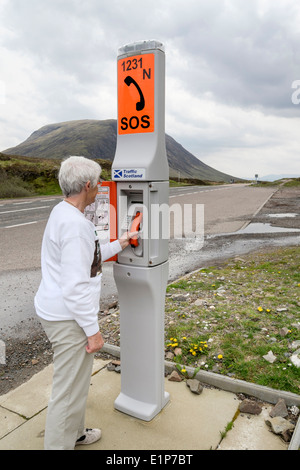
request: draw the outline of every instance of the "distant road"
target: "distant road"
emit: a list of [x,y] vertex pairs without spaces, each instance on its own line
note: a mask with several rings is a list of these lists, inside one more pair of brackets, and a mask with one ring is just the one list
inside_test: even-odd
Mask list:
[[47,218],[55,205],[62,200],[62,197],[51,197],[47,198],[30,198],[26,199],[9,201],[10,200],[0,201],[0,228],[13,228],[25,225],[34,224]]
[[[1,257],[0,272],[18,269],[32,269],[40,267],[40,251],[43,232],[52,208],[63,199],[60,195],[56,197],[28,198],[17,200],[0,200],[0,247]],[[170,188],[169,204],[204,204],[205,234],[226,233],[233,232],[241,228],[266,201],[275,190],[271,188],[256,188],[243,184],[229,185],[205,186],[190,186],[174,188]]]

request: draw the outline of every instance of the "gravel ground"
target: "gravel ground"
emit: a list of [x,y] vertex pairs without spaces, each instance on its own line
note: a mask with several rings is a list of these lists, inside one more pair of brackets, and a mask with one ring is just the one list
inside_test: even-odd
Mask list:
[[[0,364],[0,396],[17,387],[26,381],[35,374],[52,362],[52,353],[51,346],[46,336],[38,324],[34,323],[28,336],[21,334],[17,341],[8,337],[4,338],[6,349],[6,364]],[[281,226],[300,229],[300,187],[296,188],[285,188],[279,189],[256,216],[252,222],[262,223],[269,223],[275,226]],[[99,315],[100,328],[103,333],[104,341],[110,344],[119,345],[119,323],[118,306],[115,302],[113,305],[107,305]],[[287,214],[292,213],[298,214],[294,217],[277,218],[277,214]],[[105,354],[99,354],[100,357],[105,357]]]

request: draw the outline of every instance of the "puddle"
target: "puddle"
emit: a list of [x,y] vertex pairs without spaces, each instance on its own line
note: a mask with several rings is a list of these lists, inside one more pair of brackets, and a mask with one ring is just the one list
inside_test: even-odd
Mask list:
[[300,229],[289,228],[281,227],[274,227],[267,223],[250,223],[247,227],[236,232],[236,234],[247,234],[252,233],[250,234],[268,233],[289,232],[300,232]]
[[246,226],[246,227],[235,232],[216,234],[207,235],[206,239],[210,239],[217,238],[223,236],[242,234],[260,234],[269,233],[271,234],[276,233],[299,232],[300,232],[300,229],[294,228],[278,227],[270,225],[272,224],[266,223],[250,223],[250,224]]
[[279,214],[270,214],[266,215],[269,217],[276,218],[288,218],[295,217],[300,214],[294,213],[281,213],[283,214],[277,213]]

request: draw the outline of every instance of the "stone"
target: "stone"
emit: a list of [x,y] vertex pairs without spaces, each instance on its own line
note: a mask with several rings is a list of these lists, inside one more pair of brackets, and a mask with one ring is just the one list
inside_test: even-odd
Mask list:
[[110,371],[120,372],[121,370],[121,364],[120,360],[112,360],[111,362],[107,364],[107,370]]
[[182,353],[182,349],[178,347],[177,346],[174,350],[175,357],[176,356],[183,354]]
[[279,399],[278,401],[271,411],[270,410],[269,416],[272,418],[277,417],[275,416],[280,416],[284,418],[287,416],[288,416],[288,411],[284,400],[283,399]]
[[185,293],[187,294],[173,294],[171,298],[176,301],[184,301],[188,300],[189,296],[189,293]]
[[300,368],[300,349],[298,349],[290,358],[290,360],[293,364],[294,365],[299,368]]
[[280,336],[285,337],[289,332],[288,328],[284,327],[280,329],[279,332]]
[[168,379],[169,381],[180,382],[183,380],[183,377],[181,376],[180,375],[175,369],[170,375]]
[[199,395],[202,393],[203,389],[203,388],[200,382],[196,379],[189,379],[186,381],[186,385],[190,388],[191,392],[192,392]]
[[292,342],[291,347],[292,350],[296,350],[296,349],[300,348],[300,340],[296,340]]
[[263,358],[270,363],[274,363],[276,359],[276,357],[271,350],[270,350],[267,355],[264,355]]
[[239,408],[240,412],[256,415],[258,415],[261,413],[262,409],[261,405],[254,401],[253,400],[245,399],[240,403]]
[[201,306],[206,304],[207,302],[203,299],[196,299],[194,303],[195,306]]
[[166,360],[168,360],[172,361],[174,357],[174,353],[170,351],[168,351],[165,356]]
[[289,421],[282,417],[278,416],[277,417],[271,418],[266,419],[266,423],[271,429],[273,433],[278,434],[282,434],[287,432],[288,431],[293,431],[295,427],[296,426]]
[[291,412],[293,416],[297,417],[298,416],[300,412],[299,408],[295,405],[294,405],[290,407],[290,412]]

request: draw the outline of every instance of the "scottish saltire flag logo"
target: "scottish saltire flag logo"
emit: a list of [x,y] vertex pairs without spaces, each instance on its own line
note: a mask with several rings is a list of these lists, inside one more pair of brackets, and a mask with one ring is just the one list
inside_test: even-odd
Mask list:
[[123,170],[118,170],[114,169],[113,178],[115,179],[122,178],[123,176]]

